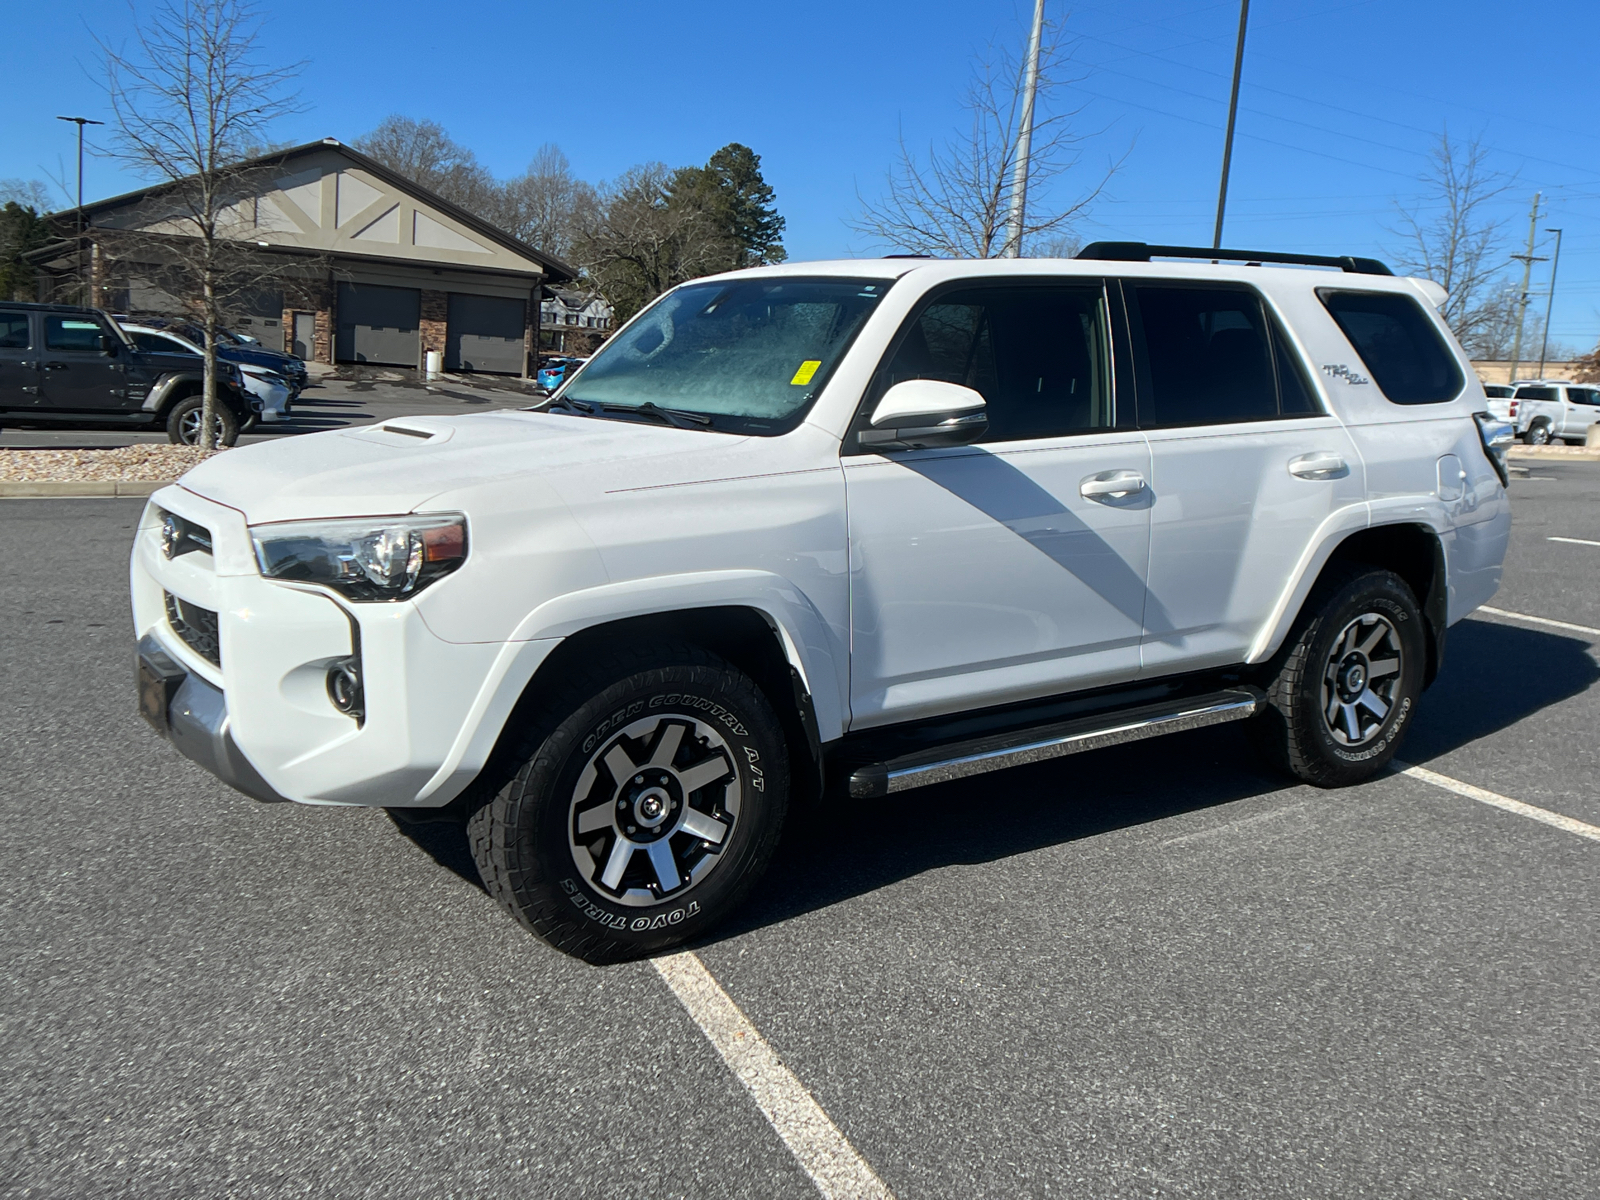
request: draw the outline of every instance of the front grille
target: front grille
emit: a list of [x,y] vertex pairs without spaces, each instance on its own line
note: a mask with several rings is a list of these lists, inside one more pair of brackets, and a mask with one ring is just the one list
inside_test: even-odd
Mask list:
[[170,627],[187,645],[203,658],[220,669],[221,663],[218,616],[215,612],[190,603],[167,592],[164,595],[166,612]]

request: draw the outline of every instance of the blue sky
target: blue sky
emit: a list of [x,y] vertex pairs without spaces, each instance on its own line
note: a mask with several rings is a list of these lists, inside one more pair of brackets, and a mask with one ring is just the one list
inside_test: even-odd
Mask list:
[[[1021,47],[1031,6],[1028,0],[809,0],[805,3],[601,0],[546,2],[273,0],[264,38],[270,54],[307,62],[300,86],[305,110],[275,130],[278,140],[353,139],[391,112],[437,120],[501,176],[517,172],[543,141],[558,143],[584,178],[606,179],[643,160],[698,164],[727,141],[744,141],[758,151],[787,220],[791,258],[831,257],[867,248],[847,225],[861,195],[877,193],[901,131],[914,147],[943,138],[963,120],[959,102],[976,56],[991,42]],[[1600,336],[1600,139],[1594,47],[1600,44],[1600,5],[1536,0],[1511,6],[1474,0],[1254,0],[1225,241],[1235,246],[1394,256],[1394,203],[1416,201],[1429,147],[1442,127],[1492,146],[1492,166],[1517,180],[1499,206],[1512,242],[1526,238],[1529,200],[1542,189],[1550,207],[1538,224],[1566,229],[1551,338],[1587,348]],[[1075,85],[1061,93],[1086,137],[1079,187],[1117,158],[1124,162],[1078,232],[1083,238],[1209,243],[1238,1],[1049,2],[1051,15],[1066,19]],[[72,131],[56,114],[106,117],[95,38],[125,41],[134,20],[123,0],[12,4],[0,53],[6,112],[0,177],[72,179]],[[107,160],[89,158],[85,196],[106,196],[137,184]],[[1071,175],[1041,203],[1073,194]],[[1536,267],[1535,287],[1547,286],[1549,263]]]

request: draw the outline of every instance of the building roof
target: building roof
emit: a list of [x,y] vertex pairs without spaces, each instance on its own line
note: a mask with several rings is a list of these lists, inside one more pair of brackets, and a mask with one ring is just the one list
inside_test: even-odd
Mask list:
[[[577,270],[561,260],[519,240],[480,217],[458,206],[419,184],[334,138],[325,139],[255,157],[237,164],[238,169],[281,166],[312,155],[333,152],[418,202],[440,212],[505,250],[538,263],[543,270],[545,283],[561,283],[577,278]],[[133,205],[171,190],[176,185],[165,182],[86,204],[80,210],[85,224],[90,225],[94,216]],[[71,220],[74,228],[80,209],[69,207],[51,215],[58,224]]]

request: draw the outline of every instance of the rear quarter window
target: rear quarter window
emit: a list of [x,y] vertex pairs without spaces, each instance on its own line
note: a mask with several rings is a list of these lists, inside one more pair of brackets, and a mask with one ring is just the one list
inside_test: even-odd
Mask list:
[[1404,405],[1439,403],[1451,400],[1461,392],[1465,382],[1455,357],[1431,320],[1414,299],[1398,293],[1319,288],[1318,295],[1356,351],[1387,400]]

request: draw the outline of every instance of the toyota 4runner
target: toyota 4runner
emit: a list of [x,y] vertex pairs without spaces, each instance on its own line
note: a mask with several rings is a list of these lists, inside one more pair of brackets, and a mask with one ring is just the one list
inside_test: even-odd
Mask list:
[[131,568],[141,711],[182,752],[252,797],[462,820],[487,890],[532,932],[594,962],[647,952],[696,935],[726,916],[761,876],[789,809],[833,789],[840,803],[877,804],[908,789],[1179,730],[1245,720],[1270,759],[1311,785],[1346,786],[1384,770],[1442,660],[1448,627],[1496,593],[1510,524],[1503,453],[1512,432],[1487,414],[1483,389],[1437,311],[1438,289],[1369,261],[1100,243],[1070,261],[845,261],[759,268],[682,284],[637,316],[547,400],[531,410],[405,419],[230,451],[153,496],[138,529]]

